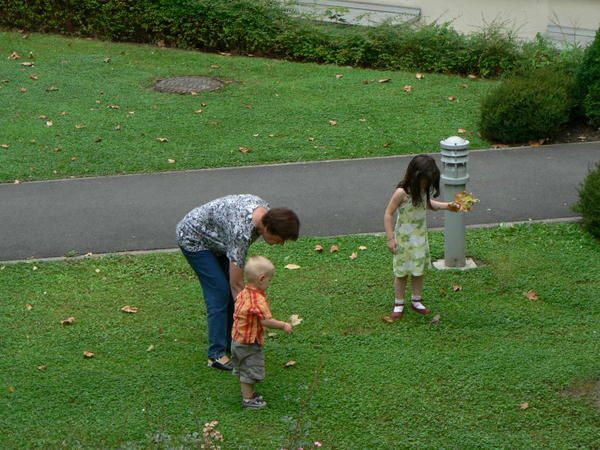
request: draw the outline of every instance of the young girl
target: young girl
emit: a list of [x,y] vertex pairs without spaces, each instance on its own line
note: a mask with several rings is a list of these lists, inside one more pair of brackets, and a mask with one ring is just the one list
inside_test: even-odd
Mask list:
[[[440,172],[433,158],[426,155],[417,155],[410,161],[404,178],[398,185],[390,200],[385,212],[384,221],[388,248],[393,254],[393,265],[395,293],[395,302],[390,319],[397,320],[403,318],[404,308],[404,301],[408,275],[411,275],[412,292],[411,309],[420,314],[426,315],[432,312],[422,303],[423,277],[426,268],[430,266],[430,259],[426,221],[426,209],[436,210],[445,209],[458,212],[459,206],[454,203],[441,202],[430,199],[439,196],[439,186]],[[393,216],[397,210],[398,215],[395,227],[393,227]]]

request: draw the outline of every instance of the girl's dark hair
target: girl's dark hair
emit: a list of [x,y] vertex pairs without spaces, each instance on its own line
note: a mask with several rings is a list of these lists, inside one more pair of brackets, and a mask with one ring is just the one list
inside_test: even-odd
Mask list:
[[434,159],[427,155],[422,154],[414,157],[410,162],[408,166],[403,180],[397,184],[397,188],[403,188],[410,197],[413,205],[418,206],[423,203],[421,182],[425,181],[424,191],[426,195],[427,206],[431,208],[430,200],[431,196],[438,197],[440,193],[439,183],[440,179],[440,172]]
[[285,208],[272,208],[266,212],[262,219],[262,223],[266,228],[268,232],[285,240],[298,240],[300,223],[297,215],[292,210]]

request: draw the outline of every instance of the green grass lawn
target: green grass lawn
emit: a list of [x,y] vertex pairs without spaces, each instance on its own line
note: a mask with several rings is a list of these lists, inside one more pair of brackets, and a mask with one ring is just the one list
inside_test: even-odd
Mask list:
[[[266,163],[389,155],[437,151],[440,139],[456,134],[463,128],[474,149],[488,146],[477,134],[480,99],[494,86],[495,82],[432,74],[419,81],[414,73],[378,71],[246,57],[234,57],[138,45],[119,44],[83,39],[70,39],[57,36],[2,32],[0,36],[0,96],[3,106],[0,124],[0,182],[140,172],[146,172]],[[166,94],[153,91],[152,86],[158,79],[185,75],[209,75],[231,81],[224,90],[195,96]],[[7,59],[13,51],[21,54],[21,59]],[[250,153],[242,154],[239,147],[250,147]],[[34,67],[24,67],[20,63],[34,61]],[[410,93],[403,90],[406,84],[414,87]]]
[[[199,287],[183,257],[175,253],[0,266],[0,330],[0,448],[200,448],[203,423],[217,419],[225,440],[222,448],[250,449],[311,448],[317,440],[327,449],[452,448],[600,448],[600,412],[591,399],[563,395],[570,386],[589,385],[600,377],[600,311],[597,304],[600,284],[600,245],[574,225],[538,225],[468,231],[468,252],[484,264],[470,272],[430,272],[425,283],[426,302],[441,318],[440,326],[429,325],[429,319],[408,312],[401,323],[385,324],[380,317],[389,313],[392,301],[391,262],[382,236],[366,236],[331,239],[306,239],[278,248],[257,244],[251,251],[271,257],[279,270],[269,291],[274,314],[281,319],[297,313],[305,319],[289,337],[280,332],[266,343],[267,379],[259,388],[270,406],[264,411],[242,411],[237,380],[231,375],[205,368],[206,318]],[[431,233],[432,256],[442,257],[442,234]],[[340,253],[315,253],[314,244],[340,244]],[[139,307],[139,313],[130,316],[119,311],[125,304]],[[535,289],[540,299],[530,302],[524,293]],[[63,327],[59,321],[74,315],[76,324]],[[298,362],[292,369],[282,367],[290,358]],[[96,353],[94,359],[83,359],[84,350]],[[297,270],[283,269],[289,262],[302,266]],[[452,284],[461,284],[462,290],[453,292]],[[356,260],[348,258],[353,251],[360,252]]]

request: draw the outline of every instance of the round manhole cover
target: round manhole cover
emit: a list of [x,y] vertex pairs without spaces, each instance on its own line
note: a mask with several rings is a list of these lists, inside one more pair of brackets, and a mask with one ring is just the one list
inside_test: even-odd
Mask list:
[[162,92],[186,94],[196,93],[206,91],[212,91],[217,90],[223,87],[225,83],[217,78],[197,76],[188,76],[184,77],[177,77],[165,79],[158,81],[155,86],[155,90]]

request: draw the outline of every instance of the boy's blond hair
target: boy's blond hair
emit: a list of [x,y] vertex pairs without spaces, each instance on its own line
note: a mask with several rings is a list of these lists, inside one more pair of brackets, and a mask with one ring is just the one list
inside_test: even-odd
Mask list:
[[275,268],[272,262],[267,258],[263,256],[253,256],[248,259],[245,265],[244,270],[244,274],[247,282],[257,281],[260,275],[265,275],[270,276],[274,274]]

